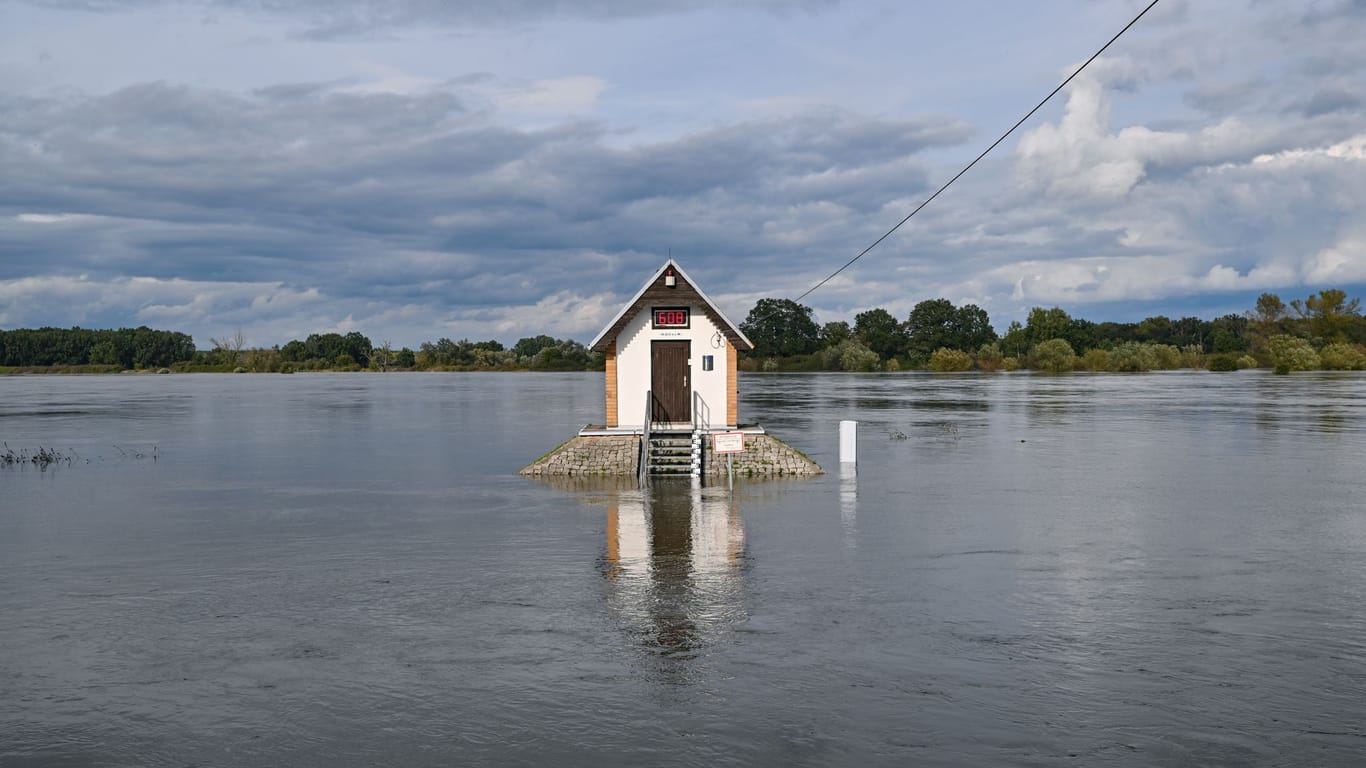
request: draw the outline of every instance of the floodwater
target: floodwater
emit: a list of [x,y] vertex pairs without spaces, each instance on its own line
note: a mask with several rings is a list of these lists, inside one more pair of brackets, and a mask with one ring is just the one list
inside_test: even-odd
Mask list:
[[[737,482],[734,490],[661,482],[645,491],[602,483],[543,484],[514,473],[601,414],[601,374],[362,374],[0,378],[0,436],[14,452],[51,448],[69,459],[48,468],[0,466],[0,766],[666,765],[971,766],[1362,765],[1366,745],[1366,378],[1359,374],[1179,373],[1132,375],[742,375],[741,411],[812,456],[829,474],[805,481]],[[858,471],[838,466],[838,420],[860,421]]]

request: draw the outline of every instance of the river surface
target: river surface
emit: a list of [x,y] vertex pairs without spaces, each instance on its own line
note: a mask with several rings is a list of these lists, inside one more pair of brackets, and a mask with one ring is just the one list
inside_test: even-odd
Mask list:
[[[414,374],[208,375],[0,378],[0,436],[14,453],[52,448],[66,458],[52,467],[0,466],[0,766],[692,765],[917,766],[1361,765],[1366,759],[1366,376],[1266,372],[1125,375],[742,375],[741,413],[811,455],[829,474],[805,481],[738,481],[734,490],[660,482],[645,491],[608,483],[549,484],[516,476],[517,470],[602,415],[602,374]],[[838,420],[860,421],[858,471],[838,465]]]

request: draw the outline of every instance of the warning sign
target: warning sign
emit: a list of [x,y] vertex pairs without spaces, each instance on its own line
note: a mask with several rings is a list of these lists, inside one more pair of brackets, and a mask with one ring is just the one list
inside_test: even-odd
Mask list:
[[745,452],[744,441],[744,434],[740,432],[713,433],[713,450],[715,454],[737,453],[741,453]]

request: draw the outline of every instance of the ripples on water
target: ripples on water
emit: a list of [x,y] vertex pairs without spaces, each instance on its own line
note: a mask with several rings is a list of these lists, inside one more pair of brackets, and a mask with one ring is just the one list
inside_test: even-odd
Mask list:
[[[818,480],[737,484],[736,490],[661,482],[644,491],[606,482],[539,484],[514,471],[601,414],[601,375],[180,376],[0,379],[0,437],[12,447],[75,450],[83,461],[51,470],[0,469],[0,765],[446,765],[453,764],[870,765],[1358,765],[1366,746],[1366,581],[1365,378],[1356,373],[1279,377],[1254,373],[1117,376],[743,376],[742,416],[759,420],[830,470]],[[848,417],[861,421],[858,471],[837,467],[837,423]],[[155,448],[156,461],[130,460],[123,451]]]

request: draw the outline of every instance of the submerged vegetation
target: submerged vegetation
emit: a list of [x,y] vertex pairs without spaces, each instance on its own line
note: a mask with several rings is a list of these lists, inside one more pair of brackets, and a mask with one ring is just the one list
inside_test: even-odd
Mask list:
[[[78,455],[74,450],[59,450],[41,446],[34,449],[21,448],[17,452],[6,443],[0,443],[0,468],[20,468],[35,467],[41,471],[60,466],[69,466],[77,462],[85,464],[91,463],[92,459]],[[117,445],[113,445],[121,460],[135,460],[139,461],[150,458],[155,463],[159,457],[158,447],[152,446],[149,452],[136,448],[127,448]],[[94,461],[104,461],[105,457],[99,455]]]
[[45,470],[54,465],[63,464],[70,465],[77,457],[74,452],[66,452],[40,447],[32,451],[23,448],[17,452],[13,450],[6,444],[0,454],[0,467],[35,466],[41,470]]
[[888,371],[923,369],[937,372],[1009,370],[1123,372],[1187,369],[1234,371],[1250,368],[1269,368],[1278,373],[1308,370],[1366,370],[1366,318],[1361,315],[1359,299],[1349,299],[1342,290],[1327,289],[1286,305],[1276,294],[1262,293],[1252,310],[1211,320],[1155,316],[1136,323],[1094,322],[1072,317],[1061,308],[1032,308],[1025,323],[1012,322],[1003,336],[991,327],[985,310],[970,304],[958,308],[944,298],[918,303],[903,323],[882,307],[857,314],[853,327],[843,321],[817,325],[810,308],[789,300],[761,299],[740,326],[757,347],[741,364],[742,371]]

